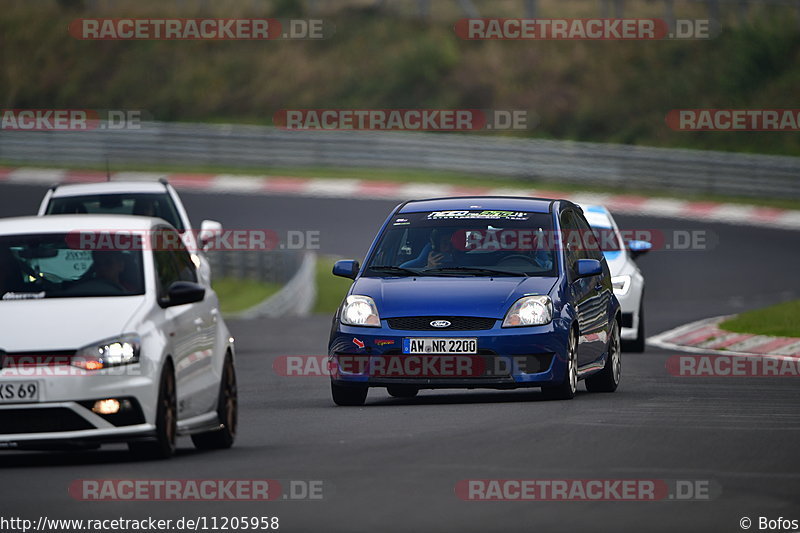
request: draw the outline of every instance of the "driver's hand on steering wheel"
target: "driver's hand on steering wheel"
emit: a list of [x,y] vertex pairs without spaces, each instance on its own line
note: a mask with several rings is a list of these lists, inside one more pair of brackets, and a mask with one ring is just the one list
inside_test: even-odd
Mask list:
[[428,259],[426,267],[429,268],[436,268],[441,266],[442,261],[444,257],[444,253],[438,253],[431,251],[428,255]]

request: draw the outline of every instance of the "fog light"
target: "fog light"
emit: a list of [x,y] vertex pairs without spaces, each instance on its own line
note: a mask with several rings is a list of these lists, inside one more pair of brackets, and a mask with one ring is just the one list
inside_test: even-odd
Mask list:
[[118,413],[120,409],[120,402],[115,399],[105,399],[96,401],[92,409],[92,411],[98,414],[105,415],[109,415]]

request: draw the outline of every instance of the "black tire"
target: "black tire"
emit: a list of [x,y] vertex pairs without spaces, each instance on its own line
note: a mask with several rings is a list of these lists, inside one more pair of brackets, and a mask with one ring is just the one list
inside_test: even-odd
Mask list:
[[331,389],[333,402],[340,406],[359,406],[364,405],[368,391],[368,387],[359,385],[349,386],[338,385],[338,384],[331,382]]
[[585,380],[587,390],[591,392],[614,392],[618,387],[621,374],[621,366],[619,332],[619,327],[615,319],[613,324],[612,331],[608,341],[607,350],[607,356],[605,364],[601,371],[592,375]]
[[574,398],[577,390],[577,385],[578,377],[577,370],[578,366],[577,357],[577,337],[574,330],[570,330],[567,348],[567,359],[568,365],[562,383],[556,386],[542,387],[542,392],[546,399],[557,400],[568,400]]
[[177,406],[176,387],[173,366],[168,362],[162,371],[159,388],[156,418],[156,434],[154,439],[145,441],[133,441],[128,443],[129,450],[133,456],[139,459],[167,459],[174,455],[176,447],[175,443],[177,432]]
[[231,356],[227,354],[224,362],[219,391],[217,411],[221,428],[217,430],[195,434],[190,437],[195,447],[200,450],[209,450],[226,449],[231,448],[235,440],[238,421],[238,396],[237,383],[234,365]]
[[645,351],[645,336],[644,313],[643,294],[638,314],[639,320],[637,331],[637,336],[635,340],[622,340],[621,343],[622,350],[626,352],[641,353]]
[[409,385],[394,385],[390,386],[387,386],[387,391],[390,396],[398,398],[412,398],[418,395],[419,389],[416,387]]

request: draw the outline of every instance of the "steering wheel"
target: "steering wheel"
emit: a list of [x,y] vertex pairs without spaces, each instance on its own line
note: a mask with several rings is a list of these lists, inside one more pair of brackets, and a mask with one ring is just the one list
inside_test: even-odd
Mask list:
[[520,259],[531,265],[536,267],[540,267],[536,260],[528,256],[521,254],[513,254],[505,257],[499,261],[498,266],[504,266],[504,264],[516,261]]

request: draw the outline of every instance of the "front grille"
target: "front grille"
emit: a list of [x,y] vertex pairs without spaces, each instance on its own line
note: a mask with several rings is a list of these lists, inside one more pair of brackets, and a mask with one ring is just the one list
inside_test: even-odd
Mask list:
[[16,434],[73,431],[95,429],[94,426],[70,409],[60,407],[55,408],[11,409],[0,409],[0,434]]
[[[492,318],[456,316],[422,316],[418,317],[410,317],[390,318],[386,320],[391,329],[404,330],[431,331],[440,331],[444,332],[453,331],[484,330],[490,329],[496,324],[496,319]],[[444,320],[451,322],[448,327],[441,328],[433,327],[431,321]]]
[[75,355],[75,350],[62,350],[60,351],[43,351],[21,352],[6,352],[0,353],[0,368],[9,368],[23,366],[53,366],[70,364],[71,358]]

